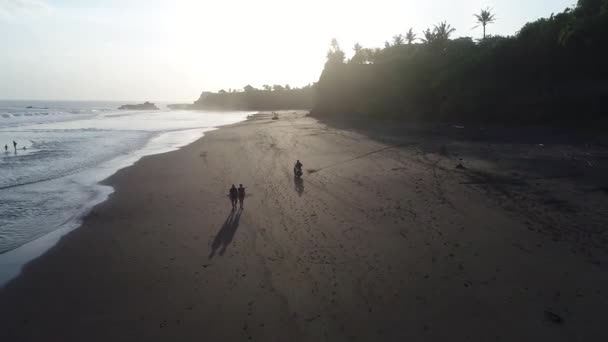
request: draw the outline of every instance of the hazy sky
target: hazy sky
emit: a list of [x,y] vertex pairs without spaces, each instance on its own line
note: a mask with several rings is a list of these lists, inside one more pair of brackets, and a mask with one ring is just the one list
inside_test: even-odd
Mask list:
[[575,0],[320,0],[295,1],[287,0],[213,0],[0,0],[0,99],[36,99],[194,101],[202,90],[241,88],[245,85],[279,84],[304,85],[318,80],[331,38],[336,37],[349,56],[353,44],[358,41],[364,46],[375,47],[412,27],[418,32],[445,19],[457,29],[456,36],[481,36],[481,29],[472,29],[475,25],[472,13],[486,7],[492,7],[500,20],[488,28],[490,34],[513,34],[525,23],[561,10],[574,4]]

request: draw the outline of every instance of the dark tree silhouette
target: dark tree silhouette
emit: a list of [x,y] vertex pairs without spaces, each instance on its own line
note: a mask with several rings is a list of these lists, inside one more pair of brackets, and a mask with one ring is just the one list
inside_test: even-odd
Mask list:
[[[425,44],[413,44],[416,38],[411,28],[405,36],[400,35],[382,48],[365,48],[355,43],[353,57],[345,64],[345,55],[336,40],[332,40],[323,72],[315,85],[298,88],[264,85],[261,90],[248,85],[241,91],[212,93],[204,92],[192,107],[200,108],[251,110],[302,109],[314,107],[311,114],[321,117],[344,116],[363,118],[385,118],[423,121],[505,123],[531,123],[560,122],[570,124],[581,122],[608,123],[608,51],[608,0],[580,0],[574,8],[525,24],[516,35],[507,37],[484,35],[484,39],[474,40],[469,37],[453,38],[455,29],[446,22],[440,22],[431,29],[425,30],[420,38]],[[488,9],[479,24],[491,24],[496,18]]]
[[415,32],[414,33],[413,28],[410,28],[407,32],[405,36],[405,39],[408,43],[408,45],[412,45],[415,40],[416,40],[417,36]]
[[[400,118],[405,120],[499,122],[505,123],[582,122],[608,122],[608,62],[608,0],[579,0],[576,7],[524,25],[516,35],[507,37],[485,35],[484,39],[476,41],[469,37],[453,38],[455,29],[446,22],[440,22],[431,29],[425,30],[420,38],[425,44],[412,44],[405,49],[386,42],[384,48],[361,48],[356,55],[365,55],[365,59],[353,58],[348,64],[331,64],[329,58],[316,87],[316,99],[312,114],[320,117],[333,116]],[[480,13],[480,24],[490,25],[496,19],[489,9]],[[412,43],[415,38],[406,34],[405,40]]]
[[327,57],[327,63],[332,64],[340,64],[344,63],[345,55],[345,54],[341,49],[337,40],[334,38],[331,42],[329,52],[328,50]]
[[495,22],[496,18],[495,19],[495,14],[492,13],[490,8],[485,8],[487,9],[482,9],[479,14],[473,14],[476,18],[479,25],[475,26],[474,28],[481,26],[483,27],[483,38],[485,41],[486,37],[486,29],[487,25]]
[[450,37],[456,30],[455,28],[451,27],[452,26],[445,21],[444,21],[434,26],[434,32],[436,40],[443,42],[446,42]]
[[404,38],[402,34],[398,34],[398,35],[393,36],[393,44],[394,46],[398,46],[403,45],[404,41]]
[[354,47],[353,48],[354,54],[349,63],[358,64],[363,64],[368,62],[369,57],[369,53],[368,49],[364,49],[359,43],[355,43]]
[[301,88],[296,87],[276,85],[272,86],[264,85],[262,90],[249,85],[243,87],[243,91],[227,92],[222,90],[217,93],[203,92],[199,98],[191,107],[195,109],[234,110],[268,110],[291,109],[309,109],[313,107],[314,91],[313,85],[309,85]]
[[421,38],[422,41],[427,44],[433,44],[436,40],[437,37],[435,31],[432,31],[431,29],[427,29],[423,31],[423,38]]

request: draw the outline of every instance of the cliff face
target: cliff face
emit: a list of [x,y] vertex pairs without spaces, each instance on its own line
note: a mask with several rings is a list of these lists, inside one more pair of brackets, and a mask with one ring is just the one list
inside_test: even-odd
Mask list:
[[193,104],[194,107],[203,107],[205,99],[210,95],[213,95],[213,93],[204,91],[205,92],[202,92],[199,98]]
[[159,109],[154,103],[146,102],[142,104],[129,105],[131,104],[129,104],[123,105],[117,109],[124,110],[159,110]]

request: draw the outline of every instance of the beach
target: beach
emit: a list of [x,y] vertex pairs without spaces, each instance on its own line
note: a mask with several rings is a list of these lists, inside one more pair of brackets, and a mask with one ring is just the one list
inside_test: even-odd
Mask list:
[[167,110],[118,110],[119,103],[108,101],[0,101],[0,144],[9,145],[0,155],[0,250],[0,286],[15,275],[15,271],[26,262],[43,252],[45,248],[33,248],[31,244],[40,244],[41,238],[49,239],[50,234],[58,235],[79,226],[81,220],[92,207],[104,201],[112,191],[111,187],[98,184],[117,171],[132,164],[144,156],[172,151],[198,140],[204,133],[217,127],[244,121],[250,112],[224,112]]
[[[115,188],[109,199],[93,208],[80,227],[65,236],[45,254],[26,265],[19,276],[0,289],[0,341],[406,341],[608,341],[605,312],[608,302],[608,145],[561,139],[528,139],[508,133],[509,141],[487,131],[451,126],[428,129],[319,121],[300,111],[284,111],[273,121],[269,112],[205,134],[203,138],[176,151],[143,158],[103,182]],[[227,193],[231,184],[242,184],[248,189],[244,209],[232,212]],[[303,180],[294,179],[292,169],[297,158],[304,164]]]

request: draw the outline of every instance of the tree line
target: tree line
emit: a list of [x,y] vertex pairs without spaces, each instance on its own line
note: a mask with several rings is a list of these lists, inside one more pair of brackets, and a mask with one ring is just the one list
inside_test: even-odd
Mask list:
[[517,34],[508,37],[487,35],[488,27],[497,20],[491,9],[483,9],[472,18],[483,30],[482,38],[475,40],[471,37],[453,38],[456,29],[445,21],[423,31],[420,36],[411,28],[404,34],[397,34],[381,48],[365,48],[355,43],[352,58],[348,59],[336,40],[331,41],[326,63],[316,88],[316,100],[312,114],[321,117],[335,116],[401,118],[410,120],[475,122],[530,123],[608,119],[608,0],[579,0],[576,6],[524,25]]
[[276,84],[272,86],[268,85],[263,85],[261,90],[247,84],[243,89],[229,89],[228,91],[222,90],[215,92],[203,92],[197,101],[196,100],[191,108],[200,109],[227,110],[268,110],[291,109],[309,109],[313,107],[315,94],[312,84],[300,88],[287,85],[278,85]]

